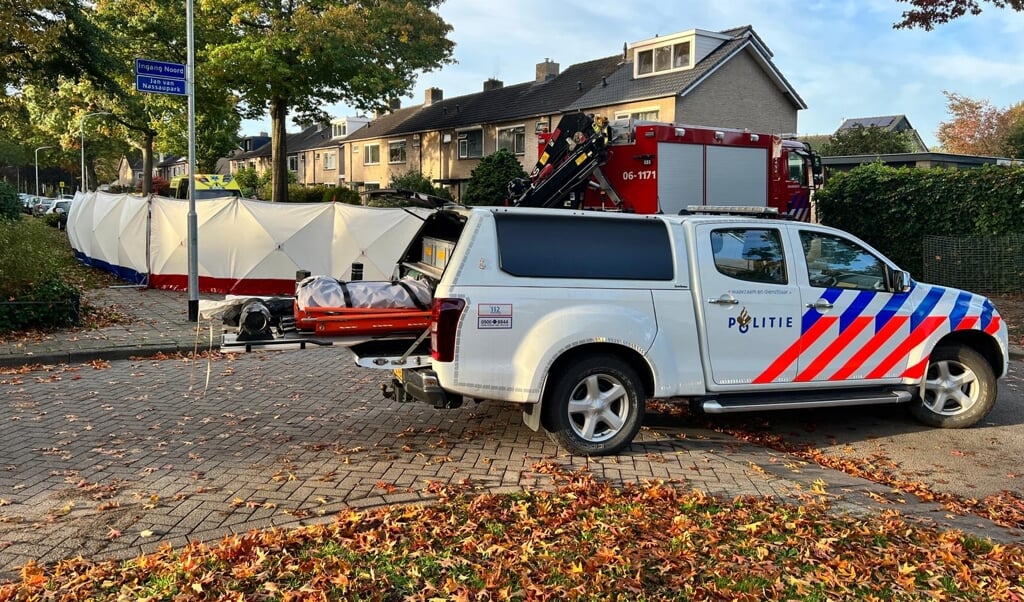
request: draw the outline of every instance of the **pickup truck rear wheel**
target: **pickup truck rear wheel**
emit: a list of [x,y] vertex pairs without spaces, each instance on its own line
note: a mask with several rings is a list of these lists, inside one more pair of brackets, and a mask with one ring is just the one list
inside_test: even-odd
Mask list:
[[584,356],[567,365],[554,379],[544,399],[545,427],[552,439],[568,451],[581,455],[601,455],[614,454],[629,444],[638,432],[644,417],[644,398],[639,378],[633,368],[616,356],[600,354]]
[[985,417],[993,407],[997,393],[996,379],[989,363],[976,351],[968,347],[945,346],[936,348],[931,355],[924,381],[917,399],[912,403],[910,410],[917,419],[926,425],[942,428],[963,428],[971,426]]

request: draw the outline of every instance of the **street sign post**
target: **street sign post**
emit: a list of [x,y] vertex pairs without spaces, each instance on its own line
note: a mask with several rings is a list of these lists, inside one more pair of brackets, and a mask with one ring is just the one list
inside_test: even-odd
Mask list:
[[135,60],[136,88],[139,92],[159,93],[186,96],[186,66],[182,64],[138,58]]

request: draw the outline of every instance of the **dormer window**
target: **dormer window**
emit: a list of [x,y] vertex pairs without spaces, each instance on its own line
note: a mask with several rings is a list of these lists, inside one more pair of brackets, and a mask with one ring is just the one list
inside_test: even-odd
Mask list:
[[347,135],[347,124],[348,123],[344,122],[332,124],[332,137],[334,138],[343,137]]
[[689,68],[692,64],[691,55],[691,41],[669,43],[651,48],[636,51],[635,70],[635,76],[639,77],[653,75],[681,69]]

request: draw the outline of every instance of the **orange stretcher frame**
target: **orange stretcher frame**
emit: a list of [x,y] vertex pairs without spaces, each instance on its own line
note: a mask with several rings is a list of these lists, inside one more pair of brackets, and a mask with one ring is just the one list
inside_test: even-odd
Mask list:
[[431,311],[402,308],[358,308],[336,307],[312,307],[300,309],[296,301],[294,308],[296,328],[301,331],[311,331],[318,335],[328,336],[385,334],[409,332],[421,332],[430,326]]

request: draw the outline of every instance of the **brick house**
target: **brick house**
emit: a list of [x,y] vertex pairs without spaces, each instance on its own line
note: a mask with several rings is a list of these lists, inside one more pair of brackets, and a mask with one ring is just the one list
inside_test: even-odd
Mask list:
[[[807,107],[772,61],[772,53],[750,25],[717,32],[694,29],[629,44],[618,54],[575,64],[563,70],[549,58],[536,65],[534,80],[507,86],[498,79],[487,79],[478,92],[446,99],[440,88],[428,88],[422,104],[406,107],[395,106],[371,120],[356,117],[308,127],[287,137],[289,167],[299,184],[345,185],[359,191],[387,187],[392,179],[414,170],[452,191],[457,200],[480,159],[502,148],[514,153],[528,172],[538,159],[538,134],[552,130],[564,113],[582,111],[613,119],[627,118],[746,129],[783,135],[796,132],[797,112]],[[245,167],[269,170],[271,150],[268,144],[231,157],[231,173]]]
[[508,86],[493,78],[484,82],[480,92],[447,99],[438,88],[427,89],[423,104],[397,109],[376,119],[348,138],[347,162],[348,185],[359,190],[386,187],[391,178],[416,169],[436,183],[451,188],[456,200],[480,158],[503,148],[512,151],[528,172],[537,161],[538,133],[550,131],[566,112],[583,111],[614,119],[628,118],[749,129],[760,132],[787,133],[796,132],[797,112],[807,106],[772,62],[772,53],[750,26],[715,32],[695,29],[629,44],[621,54],[576,64],[560,72],[558,63],[547,60],[537,65],[535,81]]

